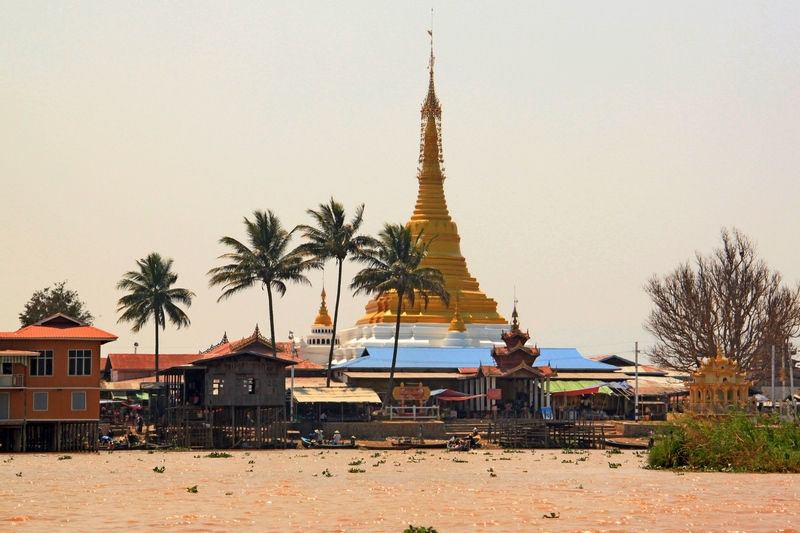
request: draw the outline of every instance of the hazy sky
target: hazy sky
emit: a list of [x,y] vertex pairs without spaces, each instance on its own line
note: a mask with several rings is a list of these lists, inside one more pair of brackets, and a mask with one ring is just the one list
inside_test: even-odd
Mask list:
[[[720,228],[737,226],[758,243],[761,255],[793,285],[800,280],[800,2],[717,2],[166,2],[1,2],[0,15],[0,331],[17,330],[19,313],[34,291],[66,278],[96,316],[95,325],[120,337],[103,352],[153,351],[153,327],[133,335],[128,324],[117,324],[115,283],[152,250],[174,259],[179,284],[198,294],[189,312],[191,327],[162,334],[162,352],[196,352],[218,342],[225,330],[232,339],[251,334],[256,323],[268,332],[267,297],[260,287],[217,304],[220,289],[208,289],[206,271],[220,264],[220,236],[244,237],[242,219],[257,209],[273,209],[288,227],[311,221],[304,212],[333,196],[350,210],[365,202],[366,231],[376,233],[384,222],[407,222],[414,208],[421,104],[426,92],[431,4],[435,7],[436,85],[442,105],[447,200],[462,237],[462,250],[471,273],[510,319],[515,289],[522,324],[541,347],[575,346],[585,355],[631,352],[635,340],[645,347],[652,342],[641,326],[651,307],[642,287],[646,280],[718,245]],[[293,287],[275,304],[278,340],[307,333],[319,306],[321,273],[311,273],[312,287]],[[353,298],[344,294],[340,324],[350,326],[363,314],[366,298]],[[330,263],[325,286],[332,301],[336,271]],[[348,281],[357,269],[349,264],[344,276]]]

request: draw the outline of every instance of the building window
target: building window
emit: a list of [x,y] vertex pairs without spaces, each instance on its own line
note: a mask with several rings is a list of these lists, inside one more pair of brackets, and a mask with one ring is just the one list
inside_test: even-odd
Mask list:
[[253,378],[243,378],[242,383],[244,391],[243,392],[248,395],[252,395],[256,394],[256,380]]
[[69,350],[68,355],[68,374],[72,376],[78,376],[91,375],[91,361],[92,357],[91,350]]
[[86,411],[86,392],[72,392],[72,411]]
[[13,372],[13,367],[12,363],[8,362],[3,362],[0,366],[0,375],[11,375]]
[[212,396],[218,396],[223,394],[224,386],[224,378],[213,378],[212,383]]
[[48,411],[48,392],[33,392],[33,411]]
[[30,376],[53,376],[53,350],[37,350],[40,355],[31,359]]

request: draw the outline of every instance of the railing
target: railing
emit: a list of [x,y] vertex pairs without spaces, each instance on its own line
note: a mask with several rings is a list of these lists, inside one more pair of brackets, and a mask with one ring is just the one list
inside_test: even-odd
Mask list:
[[24,374],[5,374],[0,376],[0,388],[9,388],[24,387]]
[[423,419],[437,419],[439,416],[439,406],[422,407],[418,406],[394,406],[389,408],[390,419],[410,419],[414,420]]

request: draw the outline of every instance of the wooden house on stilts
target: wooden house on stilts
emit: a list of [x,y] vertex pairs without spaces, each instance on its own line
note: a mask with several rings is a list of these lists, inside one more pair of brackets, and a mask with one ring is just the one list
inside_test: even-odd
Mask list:
[[287,423],[285,419],[285,383],[286,367],[294,363],[285,359],[253,351],[240,351],[200,360],[168,369],[162,372],[168,397],[164,423],[165,439],[179,446],[190,448],[257,448],[286,446]]

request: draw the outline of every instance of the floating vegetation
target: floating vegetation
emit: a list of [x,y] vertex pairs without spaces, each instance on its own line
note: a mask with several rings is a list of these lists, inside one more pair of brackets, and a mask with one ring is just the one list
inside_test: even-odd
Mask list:
[[526,453],[525,451],[517,449],[512,449],[508,448],[503,450],[503,453]]
[[158,466],[153,468],[153,471],[157,473],[164,473],[165,469],[165,467],[164,466],[158,467]]
[[620,467],[621,465],[621,463],[617,463],[609,462],[608,464],[609,468],[615,469]]
[[509,461],[512,459],[508,457],[500,457],[499,460],[504,461]]
[[420,526],[420,527],[413,526],[409,524],[409,527],[402,532],[405,533],[437,533],[437,530],[432,527],[428,527],[428,528]]
[[349,473],[365,473],[366,471],[367,470],[356,468],[358,467],[353,467],[348,470]]
[[229,458],[234,456],[230,454],[225,452],[218,452],[214,451],[205,456],[207,458]]
[[800,426],[792,422],[781,421],[779,417],[760,414],[751,415],[741,412],[735,412],[730,415],[712,418],[688,416],[665,429],[662,433],[655,436],[655,443],[648,456],[648,468],[683,468],[692,470],[724,472],[775,472],[800,473]]
[[250,464],[255,464],[255,461],[253,460],[251,460],[247,463]]
[[195,486],[189,487],[187,488],[187,492],[192,493],[197,493],[198,491],[198,485],[193,485]]
[[621,454],[623,453],[620,449],[616,448],[612,448],[607,450],[606,451],[606,455],[609,456],[617,454]]
[[348,463],[349,466],[357,466],[361,465],[363,461],[360,459]]
[[565,459],[560,462],[562,463],[574,463],[574,461],[569,459]]
[[59,461],[64,460],[68,460],[72,459],[72,456],[68,455],[62,455],[64,456],[59,456],[58,459]]
[[370,457],[375,458],[381,457],[381,453],[379,452],[377,452]]
[[453,458],[452,461],[452,462],[457,463],[466,463],[469,461],[464,459]]
[[17,478],[18,477],[22,477],[22,475],[23,475],[21,471],[18,473],[16,473]]
[[551,512],[548,514],[546,514],[542,516],[542,518],[553,519],[561,518],[560,517],[560,513],[555,512]]
[[331,477],[333,476],[329,471],[328,469],[325,469],[322,473],[323,476],[327,477]]

